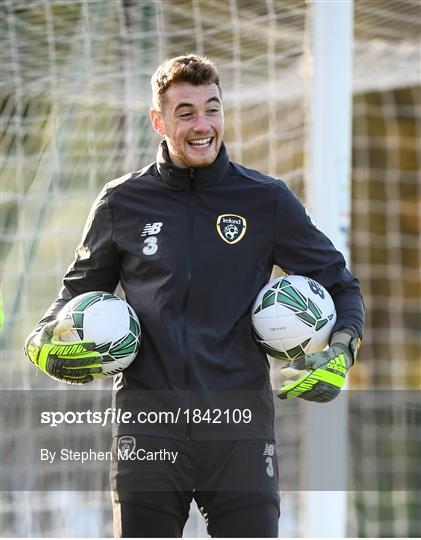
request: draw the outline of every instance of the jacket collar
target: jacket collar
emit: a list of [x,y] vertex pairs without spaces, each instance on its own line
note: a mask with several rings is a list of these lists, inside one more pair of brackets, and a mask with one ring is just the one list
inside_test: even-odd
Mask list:
[[172,188],[182,190],[191,189],[193,185],[196,190],[200,188],[221,182],[226,177],[229,166],[229,160],[225,145],[223,142],[217,157],[213,163],[206,167],[190,168],[179,168],[172,163],[169,154],[166,142],[162,141],[159,147],[157,155],[157,167],[162,180]]

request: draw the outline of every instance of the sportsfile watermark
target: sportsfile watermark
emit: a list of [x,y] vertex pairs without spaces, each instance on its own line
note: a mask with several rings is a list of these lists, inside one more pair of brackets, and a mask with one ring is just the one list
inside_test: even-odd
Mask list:
[[248,424],[252,422],[252,412],[249,408],[241,409],[237,408],[231,409],[221,409],[217,408],[211,409],[183,409],[179,408],[175,411],[140,411],[136,413],[125,411],[120,408],[113,408],[109,407],[103,411],[94,411],[89,409],[85,411],[41,411],[40,416],[40,423],[45,424],[51,427],[57,427],[63,424],[96,424],[102,427],[107,425],[134,424],[175,424],[179,423],[181,419],[188,424],[192,423],[197,424],[201,423],[216,424],[238,424],[243,423]]
[[[163,467],[172,470],[181,467],[200,446],[207,447],[209,441],[256,441],[262,441],[256,459],[260,469],[252,470],[249,481],[275,477],[279,470],[279,486],[282,491],[298,491],[303,484],[311,491],[397,491],[421,491],[421,473],[419,467],[419,449],[421,445],[421,404],[419,391],[343,391],[338,398],[329,404],[313,404],[300,399],[278,400],[277,395],[248,392],[129,392],[113,398],[111,389],[92,391],[67,389],[38,391],[6,390],[2,392],[1,484],[4,491],[109,490],[110,469],[116,466],[140,468],[151,478],[156,478],[155,471]],[[338,441],[337,428],[343,420],[343,399],[347,402],[348,441]],[[314,423],[320,444],[313,444],[306,438],[311,430],[304,429],[310,419]],[[274,438],[266,436],[272,425],[275,429]],[[311,452],[303,453],[304,441]],[[263,416],[261,410],[270,411]]]

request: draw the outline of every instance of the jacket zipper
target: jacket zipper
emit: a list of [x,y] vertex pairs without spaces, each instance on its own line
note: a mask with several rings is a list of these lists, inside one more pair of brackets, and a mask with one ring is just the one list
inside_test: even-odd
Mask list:
[[[193,200],[195,188],[194,180],[195,178],[195,172],[192,167],[189,171],[190,182],[189,191],[189,227],[187,269],[187,283],[182,305],[184,322],[184,338],[186,349],[186,356],[184,364],[184,368],[186,391],[188,398],[187,402],[189,410],[191,404],[190,393],[190,349],[187,334],[187,323],[186,319],[190,288],[192,273],[192,249],[194,218],[194,213]],[[188,414],[189,422],[187,425],[186,436],[187,440],[191,440],[191,409]]]

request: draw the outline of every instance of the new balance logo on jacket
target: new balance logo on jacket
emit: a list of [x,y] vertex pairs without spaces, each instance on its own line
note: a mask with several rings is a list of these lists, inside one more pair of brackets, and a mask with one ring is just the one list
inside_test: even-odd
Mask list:
[[149,256],[156,254],[158,251],[158,240],[156,236],[159,234],[163,225],[163,222],[156,222],[152,223],[147,223],[143,228],[141,235],[141,237],[146,237],[144,241],[144,246],[142,250],[143,254]]
[[141,235],[142,237],[146,236],[155,235],[159,234],[163,225],[163,222],[157,222],[153,223],[147,223],[143,228]]

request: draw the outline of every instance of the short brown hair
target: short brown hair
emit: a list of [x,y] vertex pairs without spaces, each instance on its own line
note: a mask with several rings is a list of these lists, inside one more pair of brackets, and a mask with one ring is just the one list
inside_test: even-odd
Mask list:
[[156,70],[151,79],[153,104],[155,108],[159,110],[160,98],[167,90],[171,84],[179,82],[187,82],[193,85],[211,84],[213,83],[217,85],[221,94],[221,88],[219,82],[219,76],[215,64],[210,60],[205,57],[195,54],[189,54],[168,59],[161,64]]

